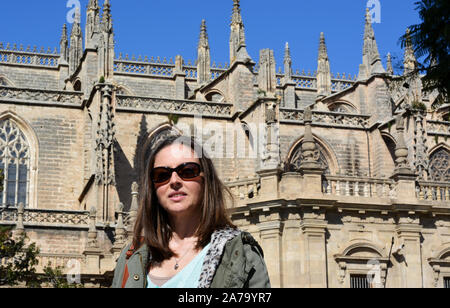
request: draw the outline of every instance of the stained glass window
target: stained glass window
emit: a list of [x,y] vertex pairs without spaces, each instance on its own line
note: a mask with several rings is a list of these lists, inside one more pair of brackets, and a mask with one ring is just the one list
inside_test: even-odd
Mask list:
[[0,168],[3,173],[4,181],[3,190],[0,194],[0,206],[16,206],[20,203],[23,203],[26,207],[28,204],[30,153],[29,145],[24,134],[13,121],[7,119],[0,122]]

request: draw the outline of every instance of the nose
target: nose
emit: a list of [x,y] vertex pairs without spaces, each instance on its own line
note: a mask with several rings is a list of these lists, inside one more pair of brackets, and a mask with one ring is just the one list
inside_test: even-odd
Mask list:
[[182,184],[182,180],[176,172],[172,172],[172,175],[170,179],[169,183],[172,188],[179,188]]

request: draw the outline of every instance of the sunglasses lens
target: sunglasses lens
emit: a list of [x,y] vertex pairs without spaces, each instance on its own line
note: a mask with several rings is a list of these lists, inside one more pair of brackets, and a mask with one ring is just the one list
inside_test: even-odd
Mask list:
[[188,180],[193,179],[200,176],[201,170],[201,166],[195,163],[189,163],[178,166],[176,169],[172,169],[164,167],[159,167],[154,169],[151,173],[151,178],[154,184],[160,184],[168,182],[171,178],[174,171],[176,172],[180,178],[184,180]]
[[199,176],[200,174],[200,166],[196,164],[185,164],[178,172],[179,176],[183,179],[192,179]]
[[152,175],[152,179],[154,183],[162,183],[168,181],[171,177],[171,172],[167,170],[164,168],[157,168],[153,170]]

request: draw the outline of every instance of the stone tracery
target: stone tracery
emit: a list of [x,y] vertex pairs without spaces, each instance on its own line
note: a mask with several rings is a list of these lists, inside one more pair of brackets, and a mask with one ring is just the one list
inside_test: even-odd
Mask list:
[[22,201],[26,206],[28,203],[28,187],[29,179],[30,157],[30,148],[27,140],[25,136],[18,126],[11,119],[0,121],[0,167],[3,171],[4,179],[4,191],[0,193],[0,204],[4,206],[7,205],[16,206]]

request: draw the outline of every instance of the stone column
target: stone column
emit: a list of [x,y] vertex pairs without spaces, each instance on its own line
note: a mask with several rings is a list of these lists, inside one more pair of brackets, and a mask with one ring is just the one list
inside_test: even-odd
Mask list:
[[312,209],[305,209],[301,223],[301,226],[304,250],[304,254],[303,258],[304,262],[302,275],[303,277],[304,286],[312,288],[324,288],[328,287],[327,283],[327,258],[326,237],[325,239],[327,225],[324,212],[320,213],[316,210]]

